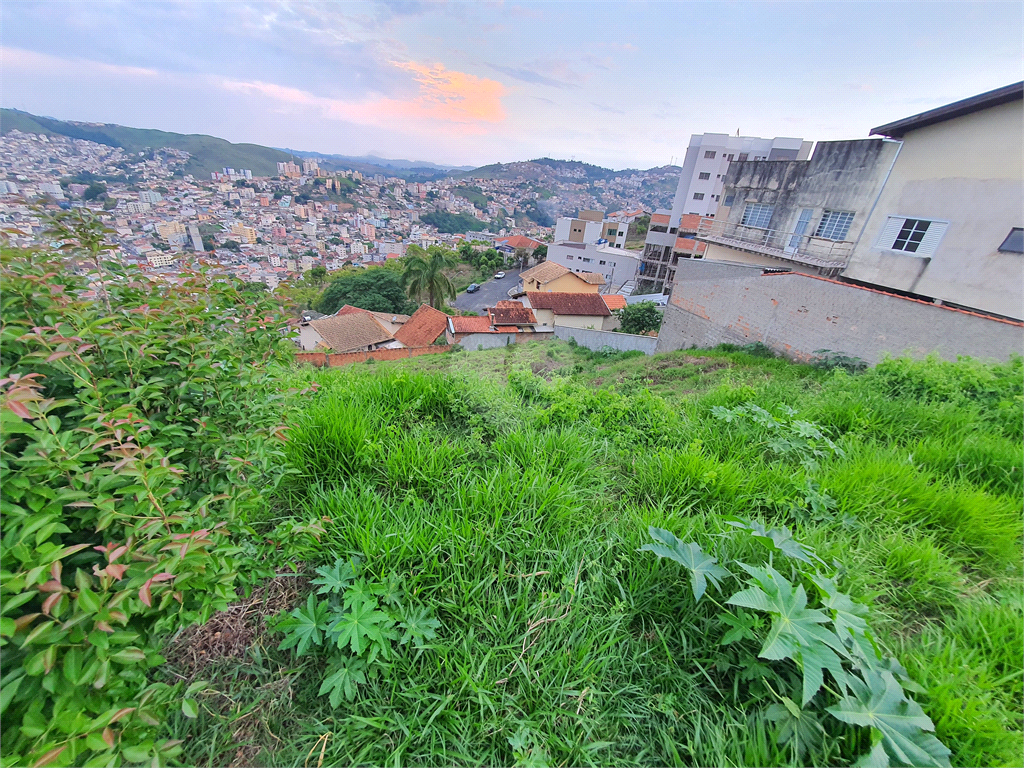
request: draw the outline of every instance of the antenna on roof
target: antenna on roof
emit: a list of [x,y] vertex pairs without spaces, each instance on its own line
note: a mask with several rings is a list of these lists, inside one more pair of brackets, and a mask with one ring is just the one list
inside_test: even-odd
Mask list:
[[740,135],[740,130],[741,129],[737,128],[736,136],[739,137]]

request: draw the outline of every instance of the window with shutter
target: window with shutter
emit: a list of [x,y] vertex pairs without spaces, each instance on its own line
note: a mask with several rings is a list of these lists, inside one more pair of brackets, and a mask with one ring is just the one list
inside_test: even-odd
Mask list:
[[929,257],[935,252],[949,222],[897,216],[889,216],[876,243],[876,247],[922,257]]

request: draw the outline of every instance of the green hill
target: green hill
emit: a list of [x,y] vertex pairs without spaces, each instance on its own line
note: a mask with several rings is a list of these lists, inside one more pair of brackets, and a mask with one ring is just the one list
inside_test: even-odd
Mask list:
[[276,176],[276,163],[293,159],[291,154],[259,145],[246,143],[236,144],[216,137],[199,134],[182,134],[150,129],[140,129],[111,124],[73,122],[32,115],[18,110],[2,109],[0,113],[0,134],[5,134],[12,130],[65,136],[82,139],[135,152],[151,148],[167,147],[189,152],[192,156],[184,172],[208,178],[209,173],[228,167],[250,169],[257,176]]

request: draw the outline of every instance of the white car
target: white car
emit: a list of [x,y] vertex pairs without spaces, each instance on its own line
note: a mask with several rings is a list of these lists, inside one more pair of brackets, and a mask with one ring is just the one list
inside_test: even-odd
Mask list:
[[500,279],[504,278],[506,275],[505,271],[501,271],[494,274],[493,278],[496,279]]

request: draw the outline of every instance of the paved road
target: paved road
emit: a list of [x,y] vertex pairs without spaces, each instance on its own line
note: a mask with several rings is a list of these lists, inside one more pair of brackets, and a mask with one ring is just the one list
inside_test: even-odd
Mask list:
[[480,289],[476,293],[470,294],[464,292],[459,294],[453,305],[455,308],[465,311],[475,311],[480,314],[489,306],[493,307],[498,300],[508,300],[507,291],[519,284],[518,276],[523,269],[507,269],[505,278],[499,280],[489,279],[480,285]]

